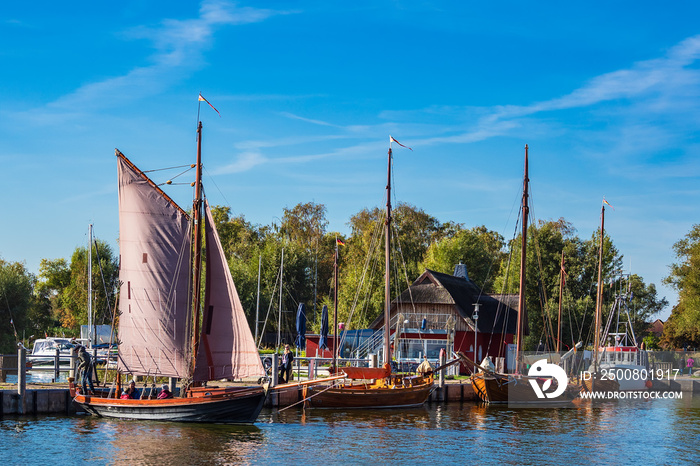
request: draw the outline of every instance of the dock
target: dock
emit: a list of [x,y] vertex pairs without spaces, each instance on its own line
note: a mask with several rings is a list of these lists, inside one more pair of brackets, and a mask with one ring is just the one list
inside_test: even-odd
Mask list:
[[[7,415],[18,415],[59,414],[72,415],[78,412],[72,401],[67,383],[47,383],[35,384],[27,383],[23,398],[18,392],[16,384],[0,383],[0,416]],[[460,402],[477,401],[469,380],[459,380],[446,383],[444,387],[436,387],[435,391],[431,393],[428,403]],[[301,385],[292,383],[272,388],[265,402],[265,407],[272,408],[281,408],[299,403],[303,400]]]
[[[18,393],[16,384],[0,383],[0,416],[7,415],[22,415],[55,414],[72,415],[77,413],[76,407],[72,402],[67,383],[57,383],[27,384],[23,399]],[[428,404],[474,402],[478,401],[471,386],[470,380],[447,380],[443,387],[437,386],[428,399]],[[271,388],[265,403],[266,408],[277,409],[298,404],[300,407],[303,401],[301,385],[292,383]],[[675,380],[655,381],[651,389],[661,391],[678,391],[691,396],[700,395],[700,379],[687,376],[680,376]]]

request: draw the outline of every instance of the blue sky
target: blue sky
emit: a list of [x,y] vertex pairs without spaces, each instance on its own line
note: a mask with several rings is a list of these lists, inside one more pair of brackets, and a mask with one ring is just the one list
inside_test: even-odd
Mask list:
[[[659,2],[405,2],[401,1],[167,2],[128,1],[113,3],[77,1],[70,4],[42,1],[8,3],[0,14],[0,158],[5,222],[0,230],[0,258],[23,262],[36,274],[41,258],[69,257],[75,247],[85,245],[88,225],[93,222],[97,236],[115,245],[118,234],[115,146],[144,170],[193,163],[199,91],[220,110],[222,117],[202,106],[205,182],[211,203],[227,205],[253,223],[268,224],[279,220],[283,208],[310,201],[326,204],[330,229],[349,234],[348,218],[363,208],[382,205],[389,134],[414,150],[395,150],[396,199],[418,206],[442,221],[457,221],[469,227],[483,224],[510,239],[520,193],[524,145],[529,144],[534,216],[544,220],[563,217],[574,224],[580,237],[588,238],[598,226],[603,195],[616,209],[606,211],[606,229],[625,258],[625,271],[640,274],[674,305],[678,296],[660,283],[674,259],[672,245],[700,221],[700,130],[700,5],[693,1]],[[191,188],[175,185],[167,190],[184,208],[191,203]]]

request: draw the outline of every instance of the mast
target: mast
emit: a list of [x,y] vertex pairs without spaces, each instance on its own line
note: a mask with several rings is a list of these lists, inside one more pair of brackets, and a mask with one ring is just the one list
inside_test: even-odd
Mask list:
[[385,346],[385,364],[391,364],[390,329],[390,306],[391,302],[390,295],[390,254],[391,232],[391,164],[392,159],[391,138],[390,136],[390,146],[388,152],[387,192],[385,240],[385,305],[384,326],[385,332],[384,336]]
[[562,250],[561,264],[560,271],[559,303],[558,308],[558,322],[556,348],[556,352],[560,352],[561,332],[561,320],[562,310],[563,288],[565,280],[564,277],[565,272],[564,267],[564,251]]
[[284,255],[284,248],[282,248],[281,255],[280,278],[280,288],[279,292],[280,294],[279,298],[278,317],[278,326],[277,347],[279,348],[281,345],[281,334],[282,312],[282,303],[283,295],[282,297],[283,289],[283,277]]
[[93,315],[92,296],[93,292],[92,287],[92,224],[89,224],[89,233],[88,256],[88,325],[88,347],[92,349],[93,343]]
[[256,306],[255,329],[255,341],[258,345],[258,335],[259,313],[260,292],[261,272],[261,265],[262,255],[259,256],[258,278],[257,289]]
[[525,150],[524,177],[523,185],[522,208],[521,254],[519,286],[519,294],[516,339],[516,356],[515,373],[519,373],[522,345],[523,327],[525,320],[525,302],[526,280],[526,261],[527,231],[529,210],[528,201],[528,146],[526,143]]
[[201,181],[202,175],[201,155],[202,125],[200,120],[197,129],[197,151],[196,170],[195,193],[193,204],[193,244],[194,250],[192,267],[193,281],[192,315],[193,323],[192,348],[191,373],[193,377],[199,342],[200,334],[200,318],[199,314],[201,306],[200,302],[201,298],[201,258],[202,240],[201,229],[202,185]]
[[339,252],[338,243],[336,238],[334,265],[334,333],[333,358],[333,367],[337,369],[338,345],[338,324],[337,320],[338,312],[338,291],[339,275],[338,270]]
[[594,335],[594,355],[593,359],[594,373],[597,372],[598,366],[598,354],[600,343],[600,330],[602,306],[602,273],[604,234],[604,218],[605,208],[603,203],[601,210],[601,220],[599,244],[599,252],[598,275],[597,288],[596,305]]

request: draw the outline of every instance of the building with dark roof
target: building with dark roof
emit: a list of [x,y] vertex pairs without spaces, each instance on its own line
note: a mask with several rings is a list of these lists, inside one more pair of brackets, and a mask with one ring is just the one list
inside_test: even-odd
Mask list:
[[[518,295],[493,296],[485,293],[468,277],[466,266],[459,264],[455,270],[455,276],[427,270],[393,302],[390,309],[392,326],[391,332],[394,345],[393,353],[398,360],[420,360],[423,355],[437,361],[440,350],[445,349],[450,358],[452,351],[462,351],[476,361],[481,361],[487,354],[496,363],[504,364],[504,358],[516,332]],[[369,327],[375,331],[384,326],[384,316],[379,316]],[[473,317],[478,303],[478,319]]]

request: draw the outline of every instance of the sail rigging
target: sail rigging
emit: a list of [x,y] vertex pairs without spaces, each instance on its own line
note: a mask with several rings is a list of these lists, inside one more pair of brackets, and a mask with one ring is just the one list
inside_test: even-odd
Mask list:
[[[201,182],[201,139],[202,125],[200,121],[197,130],[197,165],[192,218],[169,197],[142,171],[117,150],[120,224],[120,301],[117,390],[102,389],[95,393],[76,392],[74,384],[70,387],[76,403],[91,414],[109,417],[171,421],[253,423],[259,414],[267,392],[262,386],[215,387],[204,383],[217,379],[240,379],[251,376],[264,376],[264,370],[233,281],[208,202],[203,197]],[[155,400],[153,388],[148,396],[120,392],[122,373],[152,377],[180,378],[182,385],[177,398],[162,392]]]
[[189,304],[191,233],[190,217],[117,149],[119,178],[120,270],[119,336],[120,342],[118,369],[123,372],[139,375],[153,375],[173,377],[187,377],[189,356],[186,352],[190,310]]

